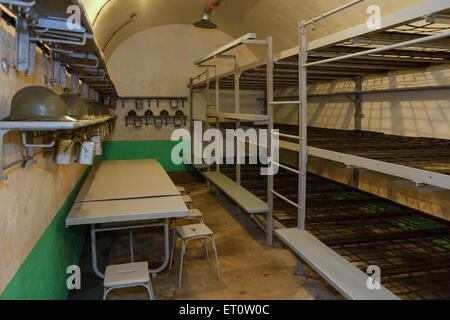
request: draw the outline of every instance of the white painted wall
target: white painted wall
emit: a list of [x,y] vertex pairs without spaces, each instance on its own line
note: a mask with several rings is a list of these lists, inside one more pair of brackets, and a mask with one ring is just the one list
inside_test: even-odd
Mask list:
[[[389,134],[418,137],[432,137],[450,139],[450,90],[419,91],[405,92],[367,94],[363,95],[362,112],[364,116],[362,120],[362,130],[381,132]],[[448,85],[450,81],[450,65],[443,66],[431,67],[426,70],[415,70],[396,72],[392,72],[384,76],[371,76],[363,79],[363,90],[369,90]],[[310,99],[308,103],[308,126],[349,130],[354,129],[354,104],[344,96],[334,96],[330,97],[315,97]],[[352,81],[335,81],[337,82],[318,84],[309,88],[309,93],[322,93],[345,92],[354,90],[354,85]],[[275,121],[290,124],[298,124],[298,106],[291,106],[276,107]],[[278,96],[289,96],[299,94],[295,88],[276,92]]]
[[[189,78],[203,71],[194,66],[194,61],[206,55],[233,40],[232,37],[220,31],[208,31],[197,29],[190,25],[166,25],[145,30],[130,37],[121,44],[113,53],[108,62],[108,69],[112,78],[121,97],[170,96],[176,96],[189,97]],[[131,109],[135,109],[135,101],[126,101],[124,108],[119,100],[115,113],[118,117],[116,129],[109,139],[113,141],[148,140],[170,140],[171,134],[174,129],[173,125],[156,128],[152,125],[139,128],[131,126],[125,127],[125,117]],[[262,106],[257,102],[256,97],[264,97],[259,93],[255,95],[243,93],[242,98],[242,107],[252,111],[262,110]],[[254,62],[257,57],[245,46],[230,52],[238,55],[240,65],[244,65]],[[200,92],[195,98],[195,114],[204,117],[205,99],[205,92]],[[232,93],[222,93],[221,98],[222,108],[228,112],[234,108],[234,97]],[[162,109],[169,111],[170,115],[175,115],[176,109],[170,109],[168,102],[162,102],[158,110],[155,100],[150,107],[153,113],[158,115]],[[234,66],[228,60],[220,60],[220,72],[226,72]],[[186,116],[190,114],[189,100],[182,110]],[[137,113],[142,116],[148,108],[147,102],[145,108]],[[213,71],[210,76],[215,76]],[[211,101],[215,101],[213,97]]]

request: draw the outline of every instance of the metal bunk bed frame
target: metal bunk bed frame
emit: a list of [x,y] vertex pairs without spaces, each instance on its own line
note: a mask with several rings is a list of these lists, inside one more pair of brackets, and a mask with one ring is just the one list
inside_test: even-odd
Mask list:
[[[259,61],[241,69],[240,75],[246,75],[241,83],[241,89],[262,90],[266,84],[268,89],[270,85],[269,75],[272,75],[272,85],[279,87],[291,87],[297,85],[296,78],[288,75],[298,72],[299,100],[290,101],[298,97],[280,98],[275,101],[273,95],[266,98],[268,114],[273,114],[273,107],[277,105],[295,104],[299,106],[299,135],[295,136],[282,133],[276,135],[287,139],[299,141],[299,144],[281,140],[279,147],[299,152],[299,170],[275,162],[271,163],[299,175],[298,204],[273,189],[273,177],[268,177],[268,198],[269,212],[266,223],[267,233],[267,243],[271,246],[273,237],[273,197],[277,197],[298,209],[298,228],[294,229],[277,230],[276,235],[346,297],[351,299],[366,298],[380,298],[397,299],[389,292],[384,290],[373,296],[366,291],[362,282],[367,276],[342,259],[305,231],[306,185],[306,175],[307,157],[310,155],[343,163],[347,165],[377,171],[411,180],[419,184],[428,184],[450,189],[450,176],[442,174],[327,150],[308,147],[306,133],[307,129],[306,114],[308,98],[315,95],[307,95],[308,83],[317,81],[343,79],[354,79],[356,92],[335,94],[355,95],[355,128],[361,129],[361,95],[366,92],[362,90],[361,76],[369,74],[382,73],[394,70],[419,68],[436,63],[449,63],[450,57],[447,53],[413,51],[412,58],[379,56],[382,52],[407,53],[396,49],[406,46],[415,46],[432,41],[436,41],[450,35],[450,31],[395,42],[382,47],[366,50],[359,48],[345,48],[336,55],[320,52],[320,49],[334,46],[347,40],[374,33],[363,24],[310,42],[307,41],[307,27],[317,21],[353,6],[364,1],[353,1],[345,5],[308,21],[299,23],[299,46],[281,53],[268,60],[275,62],[264,69],[264,62]],[[450,9],[447,2],[442,0],[433,0],[384,17],[380,31],[389,29],[417,19]],[[309,74],[311,68],[326,64],[328,68],[345,59],[359,59],[368,55],[372,55],[360,64],[350,64],[343,69],[327,69],[331,72],[315,69]],[[228,78],[237,73],[229,72],[216,79],[216,90],[221,80],[220,88],[230,89],[234,82]],[[394,61],[395,65],[375,66],[367,61]],[[308,55],[318,53],[324,60],[313,57],[314,62],[308,62]],[[194,88],[202,88],[203,82],[194,84],[191,79],[191,97]],[[286,68],[275,70],[274,65],[278,67],[287,66],[298,66],[299,71]],[[423,89],[448,89],[448,86],[430,86]],[[304,265],[299,260],[297,272],[302,273]],[[351,276],[353,281],[340,281],[347,276]],[[273,115],[269,120],[269,128],[273,128]],[[308,245],[315,247],[315,251],[306,250]],[[298,62],[289,59],[298,54]],[[338,273],[342,268],[351,273]],[[265,71],[266,77],[256,73]],[[347,67],[355,68],[352,72],[347,71]],[[388,91],[412,90],[411,88]],[[385,92],[377,90],[372,93]],[[210,84],[208,79],[206,87]]]
[[[256,34],[249,33],[222,47],[203,58],[196,60],[194,65],[207,69],[194,77],[190,79],[190,101],[191,137],[194,137],[194,121],[196,121],[193,112],[194,108],[193,101],[194,91],[196,88],[194,82],[204,76],[206,77],[205,81],[206,105],[207,109],[206,114],[206,122],[208,129],[210,124],[209,119],[215,119],[216,129],[220,129],[220,120],[224,119],[232,121],[236,130],[239,129],[242,121],[257,123],[268,123],[268,128],[270,132],[273,130],[273,121],[269,121],[273,116],[273,109],[271,106],[267,108],[267,115],[247,114],[241,114],[240,103],[240,82],[241,72],[236,54],[225,54],[230,50],[244,44],[251,45],[261,45],[265,46],[267,54],[267,66],[266,77],[267,81],[266,86],[266,95],[268,99],[272,100],[274,95],[273,76],[273,49],[272,38],[268,37],[264,40],[256,40]],[[214,184],[232,199],[237,205],[237,210],[243,209],[250,214],[263,213],[268,213],[270,208],[261,200],[243,188],[241,186],[241,166],[238,161],[236,164],[236,182],[220,174],[220,164],[216,162],[215,172],[211,172],[210,165],[207,166],[207,171],[204,175],[206,179]],[[235,98],[234,102],[235,106],[234,113],[220,113],[220,87],[219,64],[204,64],[213,59],[232,59],[234,63],[234,68],[233,72],[234,80],[234,86],[233,86]],[[211,105],[210,98],[210,70],[215,69],[215,103]],[[267,232],[268,237],[267,241],[271,244],[273,240],[273,233]],[[195,152],[191,152],[191,163],[195,164]],[[268,183],[268,188],[273,189],[273,176]],[[268,214],[268,229],[273,222]],[[194,139],[191,139],[191,150],[194,150]],[[271,150],[270,140],[267,149]],[[209,108],[214,108],[214,111],[210,111]],[[268,157],[272,156],[268,151]],[[240,158],[239,153],[236,158]]]
[[[299,135],[296,137],[279,134],[288,138],[299,140],[298,144],[291,144],[291,150],[298,150],[299,154],[298,163],[298,172],[299,178],[298,195],[299,203],[297,204],[270,188],[270,192],[298,209],[298,229],[282,229],[275,232],[279,239],[291,248],[300,258],[297,265],[298,272],[303,273],[303,260],[307,263],[337,289],[341,294],[350,299],[369,298],[363,284],[363,276],[356,271],[355,267],[349,263],[345,263],[340,256],[336,255],[327,247],[305,230],[307,157],[311,155],[377,171],[413,179],[417,182],[426,182],[446,188],[450,188],[450,177],[446,175],[434,174],[427,172],[427,176],[422,176],[423,172],[410,168],[337,153],[313,148],[307,148],[307,94],[308,68],[383,52],[441,39],[450,36],[450,31],[422,37],[408,41],[404,41],[368,50],[342,55],[308,63],[308,55],[310,51],[315,50],[337,43],[335,36],[317,40],[320,46],[311,44],[307,39],[307,27],[316,21],[337,13],[363,1],[353,1],[348,4],[324,14],[309,21],[301,21],[298,26],[299,36],[298,56],[299,80],[299,101],[291,101],[287,103],[299,105]],[[395,299],[397,298],[384,288],[374,299]],[[274,102],[268,99],[268,104],[283,104],[283,102]],[[271,206],[269,215],[273,220],[273,206]],[[296,170],[274,163],[279,166],[290,171]],[[361,90],[360,84],[356,89]],[[359,119],[355,118],[355,125]],[[273,233],[273,228],[268,231]]]

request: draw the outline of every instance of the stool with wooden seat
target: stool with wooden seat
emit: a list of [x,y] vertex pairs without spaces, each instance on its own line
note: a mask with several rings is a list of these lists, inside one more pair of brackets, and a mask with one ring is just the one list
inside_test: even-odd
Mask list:
[[189,241],[197,239],[203,239],[204,241],[206,252],[206,256],[209,263],[209,257],[207,241],[209,239],[215,254],[216,264],[218,278],[220,281],[220,273],[219,269],[218,260],[217,250],[214,239],[214,235],[213,231],[208,228],[205,224],[201,223],[202,224],[197,224],[182,226],[176,226],[174,230],[173,237],[173,245],[172,249],[170,262],[169,269],[173,268],[172,267],[173,258],[176,244],[179,237],[182,241],[181,256],[179,277],[179,281],[178,285],[180,289],[181,287],[183,266],[183,258],[186,252],[186,247]]
[[199,223],[203,223],[203,215],[201,211],[197,209],[191,209],[187,212],[189,212],[189,216],[185,219],[190,220],[197,220]]
[[140,262],[136,263],[132,263],[117,265],[113,265],[107,266],[105,273],[104,282],[104,289],[103,300],[105,300],[109,292],[115,289],[139,286],[145,287],[148,291],[150,300],[154,300],[154,296],[152,287],[150,279],[148,263],[146,262]]
[[181,197],[186,206],[190,209],[192,209],[192,200],[190,196],[189,195],[185,195]]
[[184,195],[186,192],[185,188],[181,186],[176,186],[176,189],[177,187],[179,193],[181,194],[179,195]]

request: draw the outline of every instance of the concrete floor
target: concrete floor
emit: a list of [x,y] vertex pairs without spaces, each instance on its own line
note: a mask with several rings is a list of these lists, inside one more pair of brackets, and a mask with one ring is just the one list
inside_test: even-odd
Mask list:
[[[265,245],[265,233],[244,213],[238,214],[235,207],[224,195],[217,196],[214,188],[208,188],[201,176],[195,173],[175,173],[170,176],[176,184],[185,187],[188,194],[192,197],[194,207],[203,212],[205,222],[215,233],[215,238],[219,256],[221,279],[217,279],[214,259],[208,264],[203,243],[199,241],[190,242],[186,252],[184,263],[183,283],[181,289],[177,287],[180,255],[180,242],[177,248],[172,270],[167,269],[152,279],[153,288],[157,300],[207,300],[211,299],[224,300],[288,300],[321,299],[340,299],[339,294],[309,268],[305,268],[306,276],[295,276],[296,260],[291,252],[278,241],[270,248]],[[149,261],[151,267],[161,266],[163,259],[163,249],[162,228],[135,231],[135,261]],[[100,269],[104,270],[105,260],[109,264],[128,263],[130,258],[128,238],[128,232],[115,232],[109,236],[105,234],[98,242],[100,261]],[[90,246],[87,240],[82,260],[80,264],[83,272],[82,291],[72,291],[68,299],[102,299],[102,281],[92,274],[90,263]],[[141,288],[128,288],[110,292],[109,299],[130,299],[134,300],[147,299],[146,290]],[[210,255],[214,254],[210,247]]]

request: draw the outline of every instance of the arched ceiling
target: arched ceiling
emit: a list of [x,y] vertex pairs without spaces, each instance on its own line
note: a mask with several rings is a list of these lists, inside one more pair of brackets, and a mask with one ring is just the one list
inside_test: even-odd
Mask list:
[[[250,32],[256,32],[259,39],[273,35],[275,52],[291,48],[297,44],[297,22],[303,19],[307,20],[349,2],[351,0],[223,0],[220,8],[214,11],[212,15],[212,21],[218,25],[219,30],[233,37],[237,37]],[[96,38],[108,60],[114,51],[124,40],[137,33],[147,29],[163,25],[176,24],[190,24],[200,19],[203,5],[206,0],[82,0],[91,20]],[[382,15],[390,14],[398,10],[427,1],[428,0],[367,0],[320,23],[320,28],[312,34],[312,39],[362,23],[368,19],[366,12],[369,5],[375,4],[381,7]]]

